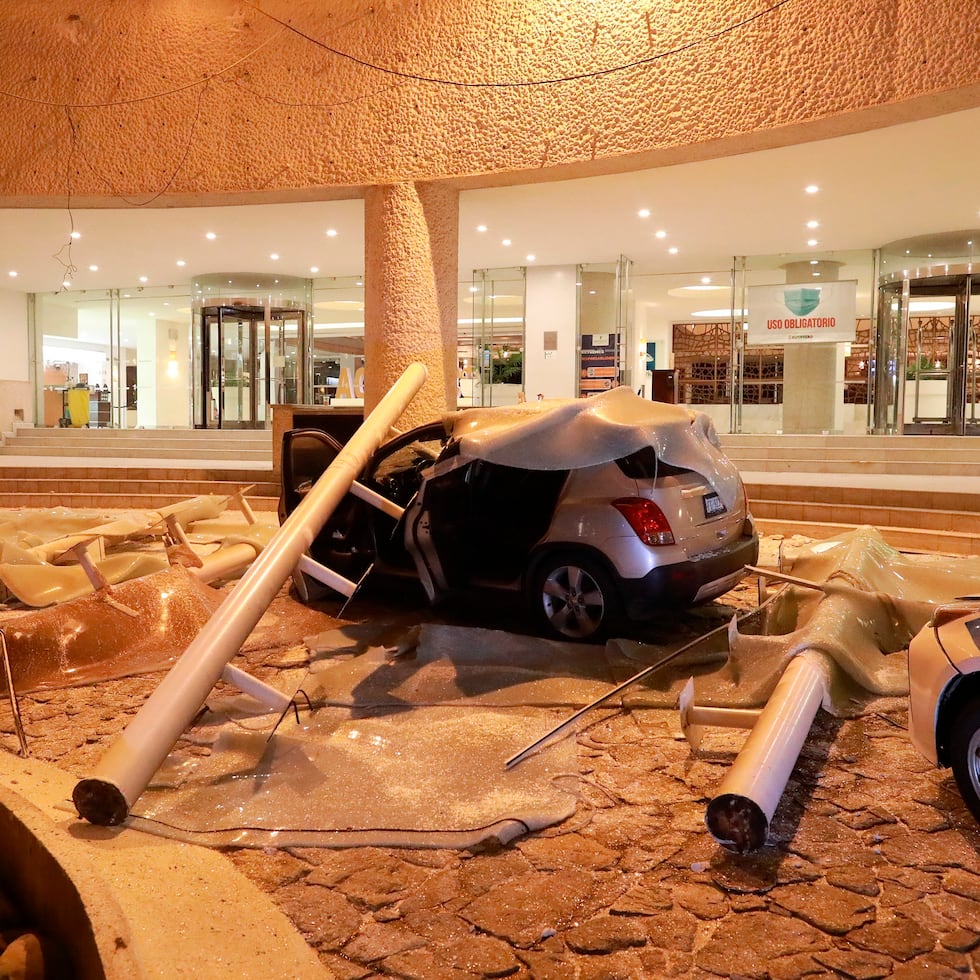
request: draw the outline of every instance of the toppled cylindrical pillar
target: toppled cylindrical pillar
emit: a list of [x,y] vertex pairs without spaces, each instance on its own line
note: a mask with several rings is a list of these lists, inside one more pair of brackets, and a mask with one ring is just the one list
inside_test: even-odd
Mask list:
[[745,853],[762,847],[766,841],[770,823],[828,687],[830,666],[825,655],[807,650],[791,660],[733,764],[722,781],[708,806],[705,819],[709,830],[721,845],[738,853]]
[[72,797],[79,814],[94,824],[113,825],[123,821],[181,734],[188,727],[228,663],[238,650],[366,463],[426,379],[426,368],[420,364],[411,364],[374,409],[262,551],[239,582],[99,762],[92,776],[77,783]]

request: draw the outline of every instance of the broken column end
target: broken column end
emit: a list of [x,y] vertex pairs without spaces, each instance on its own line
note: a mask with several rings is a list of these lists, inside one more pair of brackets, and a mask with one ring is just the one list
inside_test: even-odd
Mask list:
[[73,791],[72,798],[79,815],[91,823],[103,826],[114,826],[123,822],[129,814],[129,806],[121,791],[113,784],[96,778],[88,778],[78,782]]
[[723,794],[711,800],[706,811],[705,821],[709,830],[718,843],[729,850],[742,854],[761,848],[766,842],[768,830],[768,820],[762,808],[755,802],[747,797],[736,794]]

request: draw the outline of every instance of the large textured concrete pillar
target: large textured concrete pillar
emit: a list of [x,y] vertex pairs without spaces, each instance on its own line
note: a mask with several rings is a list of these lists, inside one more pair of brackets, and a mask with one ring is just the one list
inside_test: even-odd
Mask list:
[[401,429],[432,419],[456,405],[457,377],[457,299],[458,191],[440,184],[405,183],[372,187],[365,196],[365,410],[371,409],[412,360],[426,364],[429,380],[399,422]]

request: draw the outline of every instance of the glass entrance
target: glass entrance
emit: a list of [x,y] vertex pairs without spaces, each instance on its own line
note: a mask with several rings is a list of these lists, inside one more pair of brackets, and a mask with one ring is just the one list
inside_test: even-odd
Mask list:
[[874,372],[874,431],[881,433],[980,435],[978,332],[980,328],[980,247],[980,229],[931,234],[890,243],[880,248],[877,332]]
[[263,428],[271,425],[273,404],[303,404],[311,388],[312,332],[309,328],[312,291],[311,281],[255,275],[223,276],[200,276],[195,282],[193,351],[195,358],[194,426],[206,428]]
[[261,307],[234,306],[230,307],[204,307],[201,311],[203,348],[202,361],[206,375],[204,386],[207,392],[202,423],[205,428],[262,428],[271,419],[270,406],[276,403],[298,403],[301,384],[299,369],[302,359],[298,340],[304,335],[304,314],[299,311],[267,310]]
[[888,318],[905,339],[903,417],[902,431],[907,434],[980,434],[980,418],[977,410],[978,392],[978,368],[977,329],[980,316],[971,316],[971,304],[977,310],[980,277],[961,275],[916,279],[888,285],[882,289],[883,306],[887,306]]

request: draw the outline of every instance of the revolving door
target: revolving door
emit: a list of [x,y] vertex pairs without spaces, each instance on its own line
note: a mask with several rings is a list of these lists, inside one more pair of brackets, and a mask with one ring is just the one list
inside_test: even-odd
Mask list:
[[[194,402],[194,426],[200,428],[264,428],[271,425],[273,403],[304,403],[309,387],[307,374],[310,369],[308,306],[301,302],[275,305],[271,296],[246,296],[236,289],[235,295],[208,297],[195,302],[194,351],[196,360]],[[234,283],[226,277],[213,277],[221,280],[221,288]],[[273,285],[281,286],[283,277],[277,277]],[[205,291],[198,282],[198,297]]]
[[978,232],[964,231],[897,242],[883,248],[879,290],[876,365],[875,431],[935,435],[980,435],[980,274],[975,272],[974,242],[978,240]]

